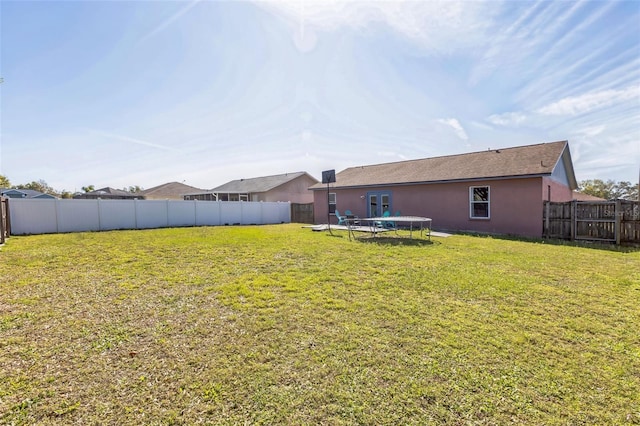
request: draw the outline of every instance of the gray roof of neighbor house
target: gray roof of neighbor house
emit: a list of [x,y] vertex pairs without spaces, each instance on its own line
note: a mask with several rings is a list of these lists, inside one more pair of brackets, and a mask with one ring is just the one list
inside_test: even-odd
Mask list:
[[257,193],[266,192],[302,176],[306,175],[310,177],[313,181],[317,182],[317,180],[305,172],[295,172],[269,176],[244,179],[234,180],[212,189],[208,192],[227,193]]
[[[560,161],[562,161],[570,184],[573,188],[577,187],[567,140],[533,145],[498,149],[462,154],[430,158],[348,168],[336,174],[336,181],[333,187],[350,187],[439,182],[551,175]],[[325,185],[317,184],[310,189],[325,189]]]
[[606,199],[599,197],[594,196],[587,194],[582,193],[578,191],[573,191],[572,196],[573,200],[578,201],[607,201]]
[[200,191],[204,191],[202,189],[190,186],[182,183],[176,182],[167,183],[143,190],[139,193],[149,198],[180,198],[184,195]]
[[23,198],[56,198],[55,196],[38,191],[29,189],[6,188],[0,188],[0,194],[9,197],[4,193],[13,192],[19,192],[25,194]]
[[123,197],[140,198],[140,194],[132,193],[127,191],[116,189],[110,187],[106,187],[83,193],[76,195],[83,196],[98,196],[105,195]]

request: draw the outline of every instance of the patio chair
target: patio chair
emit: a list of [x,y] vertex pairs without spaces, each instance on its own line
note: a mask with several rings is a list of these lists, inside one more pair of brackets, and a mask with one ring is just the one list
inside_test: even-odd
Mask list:
[[[377,227],[382,228],[393,228],[394,226],[395,225],[391,222],[381,221],[376,221],[375,223]],[[383,213],[382,217],[390,217],[391,215],[389,211],[388,210]]]
[[[397,225],[395,221],[388,221],[384,222],[384,227],[390,229],[396,229],[397,227]],[[385,217],[391,217],[391,213],[388,211],[386,211],[385,214],[382,215]],[[400,211],[396,212],[395,216],[400,216]]]
[[336,209],[334,212],[335,215],[338,220],[337,226],[338,225],[346,225],[346,221],[347,217],[345,216],[341,216],[338,210]]

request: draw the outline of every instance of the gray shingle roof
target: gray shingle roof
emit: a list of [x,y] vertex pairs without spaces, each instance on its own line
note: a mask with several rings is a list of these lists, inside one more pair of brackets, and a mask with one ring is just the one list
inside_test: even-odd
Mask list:
[[116,189],[109,187],[97,189],[93,191],[87,192],[82,195],[106,195],[117,196],[130,197],[134,198],[139,196],[139,195],[127,191]]
[[573,200],[580,201],[607,201],[606,199],[599,197],[594,196],[587,194],[582,193],[578,191],[573,191],[572,196]]
[[43,193],[35,190],[27,189],[5,188],[0,188],[0,194],[5,194],[6,192],[13,191],[21,192],[21,193],[25,194],[25,198],[40,198],[38,197],[47,198],[56,198],[55,196],[48,194]]
[[184,195],[205,190],[177,182],[170,182],[143,190],[139,193],[147,197],[147,199],[154,198],[180,198]]
[[[550,175],[553,171],[568,146],[568,141],[560,141],[519,147],[505,148],[455,155],[347,168],[336,175],[336,182],[333,187],[350,187],[397,184],[439,182],[461,180],[474,180],[486,178],[515,177],[542,175]],[[310,189],[324,189],[323,184],[317,184]]]
[[289,173],[277,175],[253,178],[234,180],[217,187],[210,190],[210,192],[247,193],[255,193],[266,192],[308,173],[305,172],[295,172],[293,173]]

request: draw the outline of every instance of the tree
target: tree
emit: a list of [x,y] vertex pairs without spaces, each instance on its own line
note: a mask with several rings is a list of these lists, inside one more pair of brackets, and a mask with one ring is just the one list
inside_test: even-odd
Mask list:
[[84,193],[85,191],[85,193],[94,191],[95,189],[94,185],[87,185],[89,186],[84,186],[81,188]]
[[50,186],[43,180],[39,180],[37,181],[33,181],[27,184],[20,184],[13,187],[19,189],[28,189],[56,196],[59,196],[59,193],[55,189]]
[[639,200],[638,195],[638,188],[639,188],[638,184],[633,184],[627,181],[623,181],[618,183],[618,190],[620,194],[617,198],[620,198],[628,200]]
[[617,199],[638,200],[638,184],[631,184],[631,182],[625,181],[618,182],[611,180],[604,181],[600,179],[595,179],[591,180],[584,180],[579,183],[579,191],[586,194],[606,199]]
[[126,191],[133,193],[137,193],[142,191],[143,189],[143,188],[137,185],[135,186],[124,187],[123,190]]
[[0,188],[10,188],[11,186],[9,179],[5,176],[4,175],[0,175]]

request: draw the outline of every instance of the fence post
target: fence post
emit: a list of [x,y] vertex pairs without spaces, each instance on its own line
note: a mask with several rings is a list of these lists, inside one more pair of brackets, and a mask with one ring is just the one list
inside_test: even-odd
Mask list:
[[195,198],[192,202],[194,206],[194,226],[198,226],[198,219],[197,204],[194,202],[196,201]]
[[6,230],[5,228],[6,235],[7,237],[11,236],[11,218],[9,202],[9,198],[5,198],[6,218],[5,217],[6,223],[5,221]]
[[134,223],[135,229],[139,229],[138,226],[138,213],[137,204],[138,200],[136,199],[133,200],[134,204]]
[[6,220],[6,211],[8,210],[7,203],[5,199],[5,198],[0,196],[0,244],[4,244],[7,231]]
[[570,214],[571,220],[571,231],[570,240],[573,241],[575,240],[576,231],[577,223],[577,202],[578,201],[575,200],[571,201],[571,210]]
[[615,201],[615,207],[614,211],[615,217],[615,226],[614,230],[615,234],[616,244],[620,245],[621,240],[622,226],[622,222],[621,217],[623,213],[621,206],[621,202],[619,199]]
[[56,198],[54,201],[55,209],[55,215],[56,229],[56,233],[59,233],[60,225],[60,215],[61,217],[59,210],[59,202],[60,200]]
[[549,217],[550,213],[550,201],[544,201],[545,207],[545,229],[544,236],[549,239],[550,231],[550,221]]
[[102,231],[102,208],[100,200],[100,198],[99,198],[95,201],[97,201],[98,221],[98,230],[101,231]]

